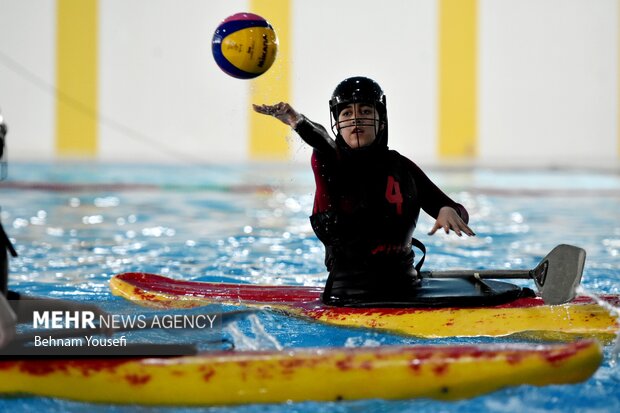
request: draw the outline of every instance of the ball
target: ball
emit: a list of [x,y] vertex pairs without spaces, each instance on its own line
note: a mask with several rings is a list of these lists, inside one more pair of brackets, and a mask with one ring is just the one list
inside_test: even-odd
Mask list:
[[216,63],[228,75],[241,79],[251,79],[259,76],[266,72],[275,61],[278,45],[278,40],[272,25],[262,17],[251,13],[237,13],[225,19],[216,29],[212,41],[212,52]]

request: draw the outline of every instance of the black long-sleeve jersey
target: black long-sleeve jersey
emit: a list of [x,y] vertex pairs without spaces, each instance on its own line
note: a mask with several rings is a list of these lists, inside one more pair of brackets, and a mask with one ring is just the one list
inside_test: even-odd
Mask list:
[[[355,284],[362,290],[378,283],[389,283],[390,277],[384,273],[411,274],[413,259],[411,241],[421,209],[436,219],[440,209],[445,206],[454,208],[466,224],[469,219],[466,209],[460,204],[455,202],[436,186],[414,162],[386,146],[372,149],[342,150],[322,126],[304,118],[295,129],[302,139],[314,149],[311,162],[316,184],[313,213],[310,219],[315,232],[326,248],[326,265],[330,273],[329,285],[335,283],[347,288]],[[365,287],[361,287],[359,283],[363,278]]]

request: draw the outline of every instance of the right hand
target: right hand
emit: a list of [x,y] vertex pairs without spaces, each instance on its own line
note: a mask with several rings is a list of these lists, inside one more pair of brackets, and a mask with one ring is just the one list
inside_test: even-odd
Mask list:
[[452,229],[459,237],[463,234],[470,236],[475,236],[475,233],[471,229],[461,218],[456,211],[456,210],[449,206],[445,206],[440,209],[438,216],[434,225],[428,234],[429,235],[433,235],[438,230],[442,228],[447,235]]
[[293,128],[295,128],[299,122],[303,119],[302,115],[293,109],[287,102],[281,102],[274,105],[259,105],[253,104],[253,109],[258,113],[275,117],[277,119]]

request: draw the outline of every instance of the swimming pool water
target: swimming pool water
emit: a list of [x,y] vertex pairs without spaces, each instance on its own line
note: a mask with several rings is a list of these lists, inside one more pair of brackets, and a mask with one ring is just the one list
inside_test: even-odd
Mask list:
[[[326,280],[322,247],[314,235],[308,222],[313,198],[313,179],[307,164],[248,164],[207,166],[66,164],[11,164],[8,181],[0,183],[1,219],[20,256],[10,262],[10,288],[32,294],[96,302],[107,310],[127,304],[109,294],[108,279],[116,273],[132,271],[152,272],[185,279],[250,283],[321,285]],[[468,239],[438,234],[432,237],[425,235],[433,221],[422,215],[415,235],[429,247],[425,267],[431,269],[466,268],[531,268],[558,243],[581,245],[588,253],[582,286],[595,293],[620,293],[620,175],[611,172],[551,170],[528,171],[473,169],[428,169],[431,178],[471,212],[470,224],[478,236]],[[580,385],[537,387],[525,386],[507,389],[474,399],[447,403],[428,400],[384,401],[378,400],[330,403],[301,403],[200,409],[213,412],[316,411],[457,412],[471,411],[606,412],[620,411],[620,371],[613,361],[613,343],[606,346],[604,364],[591,379]],[[325,326],[264,312],[227,327],[223,333],[240,349],[367,345],[496,342],[510,339],[448,339],[432,341],[368,331]],[[0,410],[33,411],[196,411],[189,408],[149,408],[96,405],[41,398],[22,397],[0,399]],[[155,335],[152,340],[166,339]]]

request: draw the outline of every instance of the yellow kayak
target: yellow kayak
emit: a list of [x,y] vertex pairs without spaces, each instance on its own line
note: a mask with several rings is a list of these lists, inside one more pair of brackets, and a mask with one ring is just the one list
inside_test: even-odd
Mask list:
[[162,405],[223,405],[253,403],[278,403],[290,401],[329,401],[377,398],[388,399],[426,398],[452,400],[476,396],[510,386],[560,384],[584,381],[596,371],[602,359],[601,347],[594,341],[579,341],[571,343],[548,345],[479,345],[342,348],[323,348],[252,352],[222,352],[174,358],[110,359],[83,359],[0,361],[0,395],[27,394],[96,403]]
[[579,296],[569,303],[560,305],[546,305],[540,297],[520,298],[504,304],[490,306],[414,308],[359,308],[326,306],[319,301],[322,288],[298,286],[272,286],[241,284],[211,283],[177,280],[154,274],[142,273],[125,273],[114,276],[109,283],[112,293],[144,306],[164,308],[182,308],[202,306],[212,304],[228,304],[255,307],[268,307],[290,315],[339,326],[369,328],[426,338],[496,336],[524,335],[547,339],[567,339],[583,336],[596,337],[603,340],[612,340],[620,329],[620,323],[610,310],[608,306],[620,306],[620,297],[616,295],[603,295],[599,304],[589,297]]

